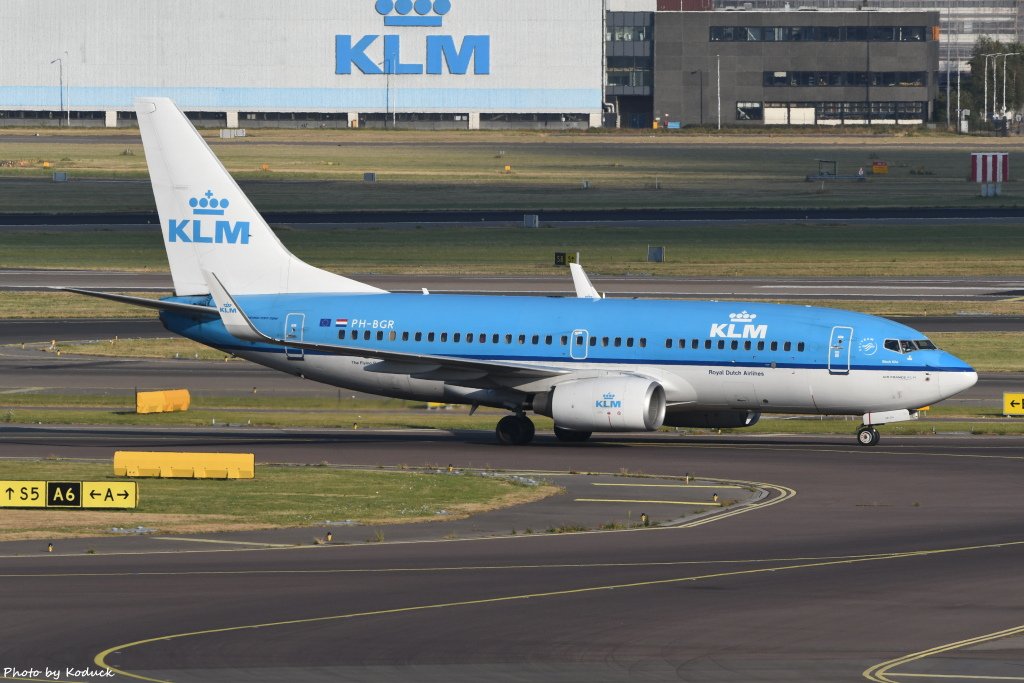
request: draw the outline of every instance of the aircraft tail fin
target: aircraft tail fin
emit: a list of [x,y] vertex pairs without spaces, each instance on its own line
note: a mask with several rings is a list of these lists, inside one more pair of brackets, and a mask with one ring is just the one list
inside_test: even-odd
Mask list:
[[380,289],[316,268],[298,259],[283,245],[189,121],[169,98],[137,98],[136,110],[176,294],[181,296],[211,293],[202,271],[214,271],[235,294],[304,293],[311,292],[358,294],[384,293]]

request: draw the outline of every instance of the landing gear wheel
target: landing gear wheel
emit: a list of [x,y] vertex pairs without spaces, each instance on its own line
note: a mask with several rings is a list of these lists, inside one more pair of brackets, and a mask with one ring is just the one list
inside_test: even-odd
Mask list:
[[859,443],[864,446],[873,446],[878,444],[880,440],[880,435],[878,431],[872,427],[864,426],[859,429],[857,433],[857,438]]
[[497,425],[496,430],[496,435],[499,442],[504,445],[525,445],[531,442],[535,434],[535,428],[531,420],[524,416],[518,416],[510,415],[501,419]]
[[587,441],[591,436],[593,432],[580,431],[554,426],[554,433],[559,441],[570,443],[579,443]]

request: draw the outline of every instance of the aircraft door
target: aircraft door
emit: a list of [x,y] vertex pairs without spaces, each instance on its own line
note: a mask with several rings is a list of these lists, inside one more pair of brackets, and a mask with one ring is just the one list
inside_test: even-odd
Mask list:
[[[305,315],[302,313],[289,313],[286,318],[285,324],[284,337],[285,341],[303,341]],[[285,347],[287,360],[303,360],[304,356],[304,351],[300,348]]]
[[848,375],[850,371],[853,329],[849,327],[837,326],[832,329],[829,347],[828,368],[831,375]]
[[570,358],[578,360],[585,360],[588,356],[590,338],[589,331],[577,329],[572,331],[570,342]]

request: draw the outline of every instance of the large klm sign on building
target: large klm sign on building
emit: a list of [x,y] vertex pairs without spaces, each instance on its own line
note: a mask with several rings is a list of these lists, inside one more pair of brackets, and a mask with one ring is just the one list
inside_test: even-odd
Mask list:
[[[410,34],[393,33],[354,35],[337,35],[335,41],[337,75],[352,75],[355,71],[369,75],[394,74],[399,75],[490,74],[491,35],[464,35],[460,37],[444,33]],[[453,0],[375,0],[374,9],[382,18],[383,28],[410,28],[443,29],[445,16],[453,10]]]

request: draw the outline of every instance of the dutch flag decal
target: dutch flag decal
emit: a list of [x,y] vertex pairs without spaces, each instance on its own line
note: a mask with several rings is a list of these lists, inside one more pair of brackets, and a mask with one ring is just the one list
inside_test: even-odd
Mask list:
[[348,319],[346,318],[338,318],[335,323],[337,328],[338,327],[347,327],[348,325]]

